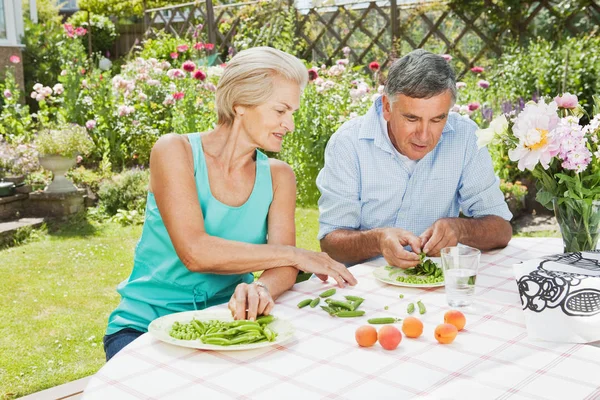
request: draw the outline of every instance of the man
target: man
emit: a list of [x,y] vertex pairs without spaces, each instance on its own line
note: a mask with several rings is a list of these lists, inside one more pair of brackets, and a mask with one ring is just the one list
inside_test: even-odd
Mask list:
[[[512,235],[511,215],[505,202],[492,166],[491,158],[486,148],[478,149],[475,133],[477,125],[469,119],[448,111],[456,101],[456,79],[453,70],[442,57],[423,50],[415,50],[395,62],[390,69],[383,96],[377,99],[366,115],[347,122],[331,138],[325,151],[325,164],[318,177],[320,221],[319,237],[322,250],[338,261],[353,264],[382,255],[389,264],[404,268],[414,267],[419,261],[418,253],[422,251],[431,256],[437,256],[442,248],[460,243],[484,250],[506,246]],[[468,218],[458,218],[460,210]],[[404,246],[410,246],[412,251],[405,250]]]

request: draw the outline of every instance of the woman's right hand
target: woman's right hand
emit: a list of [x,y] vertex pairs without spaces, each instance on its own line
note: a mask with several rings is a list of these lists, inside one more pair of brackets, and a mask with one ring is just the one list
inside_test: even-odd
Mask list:
[[294,253],[295,267],[302,271],[316,274],[321,280],[326,281],[330,276],[335,279],[340,287],[345,287],[346,283],[352,286],[357,285],[357,280],[344,265],[332,259],[327,253],[321,252],[315,252],[298,248],[294,248]]

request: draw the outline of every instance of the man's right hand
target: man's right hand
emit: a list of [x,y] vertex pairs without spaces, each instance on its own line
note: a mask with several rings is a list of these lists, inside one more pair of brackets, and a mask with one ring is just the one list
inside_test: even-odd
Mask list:
[[[419,254],[421,251],[421,239],[410,232],[399,228],[382,228],[377,230],[379,231],[379,247],[382,255],[390,265],[406,269],[407,268],[415,267],[419,262]],[[411,245],[412,252],[405,250],[403,246]]]

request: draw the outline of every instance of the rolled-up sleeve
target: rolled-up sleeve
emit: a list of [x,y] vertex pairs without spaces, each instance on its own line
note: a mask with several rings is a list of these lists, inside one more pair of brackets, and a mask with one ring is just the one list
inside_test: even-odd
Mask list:
[[496,215],[508,221],[512,220],[512,215],[508,208],[503,195],[499,187],[499,180],[494,173],[492,161],[487,147],[478,148],[475,135],[472,135],[472,139],[467,142],[466,162],[459,185],[459,201],[460,207],[464,215],[468,217],[481,217],[489,215]]
[[350,135],[344,135],[344,130],[354,128],[350,126],[342,126],[331,138],[326,146],[324,166],[317,178],[316,183],[321,195],[318,202],[320,215],[318,239],[320,240],[333,231],[340,229],[359,229],[361,217],[360,190],[360,170],[357,152],[351,140]]

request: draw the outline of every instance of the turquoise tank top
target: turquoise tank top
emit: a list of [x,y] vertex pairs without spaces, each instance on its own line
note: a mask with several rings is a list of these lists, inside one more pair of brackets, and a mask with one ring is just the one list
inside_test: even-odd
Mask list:
[[[243,282],[249,283],[253,281],[252,273],[225,275],[190,272],[177,255],[160,214],[153,193],[148,192],[145,218],[141,237],[135,249],[133,270],[129,278],[119,284],[117,291],[122,297],[119,306],[110,314],[106,334],[113,334],[124,328],[132,328],[146,333],[149,324],[152,320],[171,313],[201,309],[223,303],[228,302],[236,286]],[[267,217],[273,196],[271,175],[269,161],[266,155],[256,150],[256,176],[253,189],[246,203],[238,207],[227,206],[213,197],[210,188],[207,169],[200,134],[196,133],[187,135],[193,152],[194,172],[198,198],[203,212],[205,229],[208,234],[230,240],[262,245],[267,242]]]

